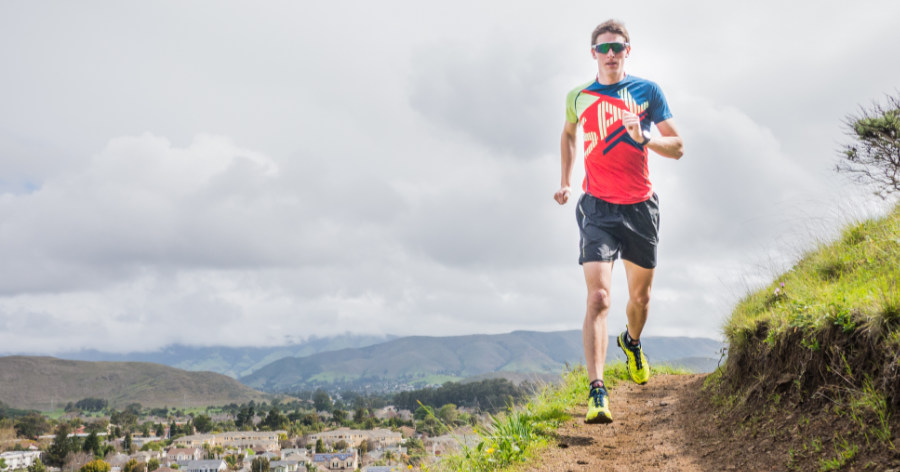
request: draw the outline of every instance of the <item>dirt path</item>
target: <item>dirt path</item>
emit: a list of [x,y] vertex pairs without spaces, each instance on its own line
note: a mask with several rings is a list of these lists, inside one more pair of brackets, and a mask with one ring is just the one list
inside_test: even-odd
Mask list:
[[576,419],[560,428],[556,446],[548,450],[527,472],[626,471],[642,470],[679,471],[729,470],[732,464],[723,464],[710,453],[717,446],[708,439],[714,436],[710,430],[713,425],[696,419],[704,414],[693,410],[698,408],[697,393],[702,384],[703,375],[678,376],[674,375],[658,375],[642,386],[627,382],[620,383],[610,394],[610,404],[615,422],[608,425],[585,425],[582,420],[586,406],[579,407]]

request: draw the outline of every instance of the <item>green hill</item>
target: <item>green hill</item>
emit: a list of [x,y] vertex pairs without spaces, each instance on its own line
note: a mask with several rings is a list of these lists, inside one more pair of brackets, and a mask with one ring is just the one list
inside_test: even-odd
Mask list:
[[0,358],[0,401],[14,408],[46,410],[90,397],[106,399],[112,407],[121,408],[128,404],[136,402],[145,407],[192,407],[265,400],[266,395],[250,388],[227,376],[210,372],[189,372],[157,364],[130,362],[94,362],[63,360],[50,357],[9,356]]
[[847,227],[836,242],[823,244],[803,257],[792,269],[776,278],[769,286],[751,294],[739,303],[724,330],[730,344],[728,360],[722,373],[707,383],[724,416],[742,425],[734,431],[773,431],[765,437],[777,438],[779,431],[791,431],[789,457],[785,457],[786,468],[832,470],[855,464],[858,468],[881,470],[884,464],[900,464],[900,415],[896,414],[900,401],[900,205],[887,216]]
[[[575,330],[556,332],[518,331],[506,334],[439,337],[418,336],[401,338],[380,344],[357,349],[347,349],[298,358],[283,358],[240,379],[245,384],[270,392],[287,392],[305,389],[343,387],[391,392],[399,383],[420,386],[487,376],[506,376],[514,380],[530,374],[535,378],[547,373],[557,375],[567,366],[583,363],[582,332]],[[647,355],[655,362],[681,365],[687,362],[698,365],[696,358],[704,358],[714,369],[721,343],[713,339],[674,337],[646,337]],[[621,359],[621,353],[610,349],[609,362]]]

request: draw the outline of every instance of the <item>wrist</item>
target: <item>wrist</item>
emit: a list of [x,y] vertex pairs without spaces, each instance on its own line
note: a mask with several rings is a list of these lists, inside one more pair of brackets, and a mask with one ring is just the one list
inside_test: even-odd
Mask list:
[[643,146],[647,146],[650,142],[652,140],[652,136],[649,130],[642,130],[641,134],[642,140],[640,143]]

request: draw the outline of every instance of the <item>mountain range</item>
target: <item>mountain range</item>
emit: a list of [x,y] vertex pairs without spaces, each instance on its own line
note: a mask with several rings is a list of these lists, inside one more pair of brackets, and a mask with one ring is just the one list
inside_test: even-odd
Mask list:
[[[283,358],[240,378],[241,383],[264,391],[287,393],[300,390],[346,388],[355,390],[368,389],[383,391],[460,381],[468,378],[509,374],[532,374],[536,379],[548,374],[558,376],[567,366],[583,363],[583,354],[581,330],[556,332],[518,331],[506,334],[441,337],[416,336],[400,338],[376,345],[315,354],[310,356]],[[707,372],[714,369],[721,355],[722,343],[713,339],[677,337],[643,337],[645,353],[651,362],[685,367],[696,372]],[[615,346],[615,339],[611,337],[608,361],[624,360],[624,356]]]
[[[90,397],[107,399],[115,407],[137,402],[145,406],[191,406],[203,404],[241,403],[264,398],[264,393],[292,393],[320,388],[331,391],[346,390],[375,393],[385,393],[456,381],[501,377],[514,381],[553,381],[566,367],[583,363],[581,331],[573,330],[554,332],[519,331],[494,335],[384,337],[347,335],[331,338],[317,338],[302,344],[273,347],[208,347],[172,346],[153,352],[121,354],[91,351],[57,354],[61,358],[18,356],[0,357],[0,401],[14,407],[43,409]],[[721,357],[723,344],[715,339],[678,337],[643,337],[644,349],[651,363],[685,367],[695,372],[708,372],[714,369]],[[611,337],[607,362],[624,359]]]

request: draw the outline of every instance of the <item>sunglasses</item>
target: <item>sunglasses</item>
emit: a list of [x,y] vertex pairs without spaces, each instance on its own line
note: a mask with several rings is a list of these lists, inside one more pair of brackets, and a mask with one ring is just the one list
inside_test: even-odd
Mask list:
[[593,48],[595,51],[601,54],[607,54],[611,48],[615,53],[619,53],[623,51],[628,47],[629,47],[629,43],[613,42],[608,42],[594,45]]

